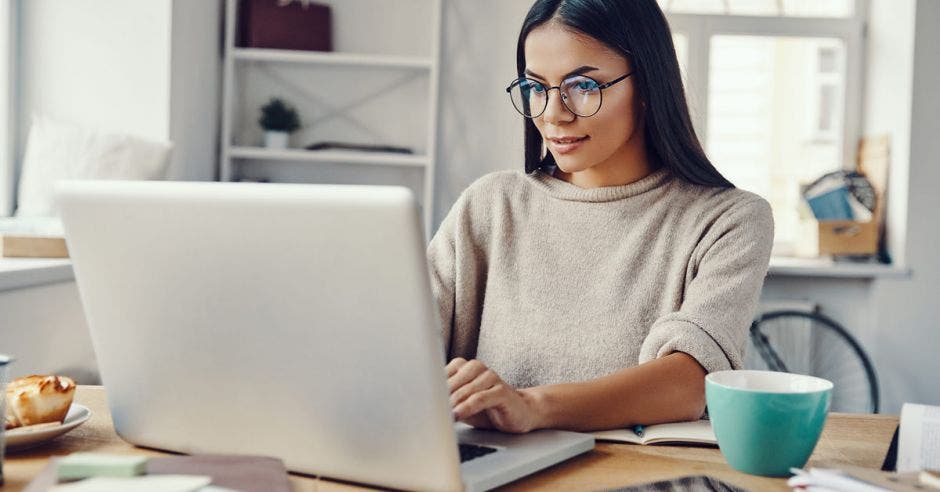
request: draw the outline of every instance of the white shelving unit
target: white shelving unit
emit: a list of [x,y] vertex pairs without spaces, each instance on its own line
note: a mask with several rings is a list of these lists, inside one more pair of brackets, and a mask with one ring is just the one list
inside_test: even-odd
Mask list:
[[[236,38],[239,0],[227,0],[223,86],[223,107],[219,174],[222,181],[249,179],[274,181],[376,184],[397,184],[411,187],[421,203],[426,231],[431,233],[438,108],[442,0],[402,0],[406,5],[360,0],[332,0],[333,28],[334,53],[238,47]],[[261,130],[256,126],[260,104],[271,97],[282,97],[298,108],[304,129],[294,140],[305,138],[295,149],[269,149],[260,146]],[[336,141],[412,148],[414,153],[331,150],[306,150],[301,147],[314,141]]]
[[370,152],[344,151],[332,151],[328,150],[314,151],[299,149],[270,149],[259,147],[239,147],[233,146],[228,148],[230,157],[237,159],[269,159],[273,161],[318,162],[375,165],[426,167],[430,165],[431,159],[425,156],[405,154]]
[[430,58],[398,56],[326,52],[310,52],[253,48],[233,48],[235,60],[261,61],[266,62],[303,63],[330,65],[343,65],[371,67],[384,67],[422,69],[431,69],[434,64]]

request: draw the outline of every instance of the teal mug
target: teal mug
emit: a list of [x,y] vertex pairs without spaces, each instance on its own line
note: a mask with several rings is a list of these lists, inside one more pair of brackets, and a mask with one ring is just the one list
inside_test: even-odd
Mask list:
[[749,474],[778,477],[789,476],[791,467],[803,468],[812,453],[821,434],[830,406],[833,384],[827,380],[810,376],[770,371],[731,370],[714,372],[706,376],[706,399],[710,418],[721,451],[732,468]]

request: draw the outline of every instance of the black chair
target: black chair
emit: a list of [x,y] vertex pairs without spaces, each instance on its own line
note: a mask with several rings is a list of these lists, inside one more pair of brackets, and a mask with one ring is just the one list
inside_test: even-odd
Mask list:
[[835,321],[818,313],[793,310],[766,311],[752,323],[750,331],[750,347],[745,362],[745,368],[787,372],[817,376],[834,382],[831,411],[854,413],[877,413],[879,409],[879,388],[875,370],[868,356],[857,340]]

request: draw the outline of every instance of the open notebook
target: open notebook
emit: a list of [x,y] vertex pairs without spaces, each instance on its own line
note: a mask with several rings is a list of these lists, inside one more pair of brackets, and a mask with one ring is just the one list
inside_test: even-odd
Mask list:
[[638,444],[694,444],[717,445],[717,441],[709,420],[702,420],[695,421],[660,424],[645,426],[641,436],[631,428],[602,431],[592,433],[597,440],[624,442]]

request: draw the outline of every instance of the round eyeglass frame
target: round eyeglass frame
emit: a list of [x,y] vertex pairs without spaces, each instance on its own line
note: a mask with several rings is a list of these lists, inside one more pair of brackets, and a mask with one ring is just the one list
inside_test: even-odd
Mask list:
[[588,79],[598,84],[598,88],[600,99],[597,109],[593,113],[581,115],[568,106],[567,102],[567,98],[561,90],[561,85],[546,87],[545,91],[546,95],[543,107],[539,112],[532,115],[526,115],[523,111],[518,108],[513,100],[511,90],[524,81],[530,81],[545,86],[542,82],[526,77],[520,77],[512,81],[509,86],[505,89],[510,98],[512,104],[515,110],[524,117],[531,119],[538,118],[544,113],[547,108],[549,100],[548,93],[554,89],[558,90],[563,106],[571,113],[580,117],[591,117],[598,113],[603,105],[603,90],[608,88],[622,81],[631,76],[634,73],[631,71],[607,83],[601,84],[591,77],[584,75],[575,75],[562,80],[562,85],[568,79],[576,77],[580,77]]

